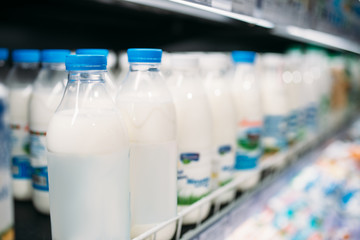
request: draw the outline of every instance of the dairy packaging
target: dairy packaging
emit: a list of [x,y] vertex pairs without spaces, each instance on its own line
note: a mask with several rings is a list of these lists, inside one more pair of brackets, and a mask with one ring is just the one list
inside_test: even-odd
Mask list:
[[258,163],[262,153],[261,139],[262,123],[263,116],[262,111],[259,83],[260,82],[254,65],[256,56],[255,52],[245,51],[234,51],[232,54],[232,58],[235,64],[232,83],[231,87],[232,91],[232,97],[234,101],[236,109],[236,153],[235,170],[238,177],[244,176],[247,180],[241,183],[238,187],[239,190],[246,190],[255,186],[258,182],[260,178],[260,172],[258,168]]
[[76,49],[76,54],[87,55],[103,55],[107,57],[108,67],[107,65],[107,70],[108,70],[105,75],[105,85],[110,94],[114,99],[117,91],[116,74],[114,68],[116,64],[116,54],[114,57],[114,52],[111,52],[107,49],[97,49],[91,48],[87,49],[83,48],[85,49]]
[[[203,75],[203,80],[209,103],[211,112],[211,116],[213,124],[212,131],[213,154],[212,161],[212,181],[213,189],[223,186],[232,181],[234,174],[234,169],[236,145],[236,121],[234,104],[233,103],[230,88],[230,84],[227,69],[227,63],[228,59],[226,55],[219,53],[209,53],[200,58],[200,64]],[[235,196],[235,190],[233,190],[225,193],[217,199],[215,201],[222,203],[230,202]]]
[[304,56],[303,77],[307,103],[306,104],[306,112],[305,121],[307,129],[308,135],[312,136],[318,131],[319,125],[319,109],[321,96],[322,94],[320,89],[322,88],[321,83],[322,72],[323,70],[320,65],[322,60],[317,48],[308,48]]
[[9,109],[12,145],[11,154],[12,160],[13,194],[16,200],[30,200],[32,195],[32,183],[31,178],[32,170],[29,157],[30,149],[30,139],[28,122],[29,102],[32,89],[32,84],[38,73],[38,64],[40,60],[40,50],[22,49],[12,51],[12,58],[15,65],[11,70],[6,80],[9,90]]
[[[178,198],[178,212],[199,200],[211,192],[211,172],[212,146],[212,126],[211,113],[207,97],[198,70],[198,59],[188,55],[174,54],[171,57],[172,70],[167,82],[175,104],[176,114],[177,134],[178,156],[177,164],[178,176],[177,174],[178,182],[177,192]],[[208,215],[210,208],[210,203],[183,217],[183,224],[193,224],[202,220]]]
[[48,154],[48,164],[49,184],[52,239],[130,239],[129,180],[129,142],[126,130],[116,107],[106,89],[105,85],[106,57],[97,55],[68,55],[66,59],[66,68],[69,72],[69,78],[64,95],[59,106],[50,121],[47,132],[46,143]]
[[262,142],[264,149],[264,153],[268,155],[279,152],[287,148],[287,140],[286,136],[287,126],[287,117],[289,113],[286,97],[285,87],[282,81],[283,63],[283,59],[282,55],[273,53],[262,54],[260,61],[261,61],[261,85],[262,107],[264,116],[263,125],[263,135]]
[[46,153],[46,133],[49,122],[60,102],[64,92],[67,79],[67,73],[65,70],[65,57],[70,54],[70,50],[54,49],[50,49],[41,51],[41,56],[42,68],[34,83],[29,105],[30,111],[29,116],[31,166],[33,170],[32,177],[32,181],[33,193],[32,197],[35,208],[42,213],[49,214],[49,196],[48,173]]
[[[14,214],[13,210],[12,187],[11,183],[10,148],[10,137],[8,104],[8,91],[2,81],[0,81],[0,214],[0,239],[6,239],[13,240],[15,239],[14,232]],[[8,50],[0,48],[0,63],[5,62],[8,57]],[[0,66],[0,71],[3,72],[1,68]]]
[[[159,69],[161,61],[162,49],[128,49],[128,58],[130,66],[126,79],[121,84],[116,99],[117,104],[128,128],[130,143],[130,181],[131,203],[131,237],[133,238],[150,229],[160,223],[176,217],[177,209],[177,170],[176,118],[173,100]],[[156,239],[171,239],[175,232],[176,226],[175,222],[157,232]]]
[[291,145],[295,143],[304,139],[306,131],[305,125],[306,107],[306,101],[303,96],[307,93],[304,90],[303,77],[302,73],[303,55],[300,47],[294,46],[287,51],[284,57],[284,70],[282,73],[282,78],[285,88],[286,96],[286,100],[288,104],[289,113],[287,117],[287,133],[286,133],[288,144]]

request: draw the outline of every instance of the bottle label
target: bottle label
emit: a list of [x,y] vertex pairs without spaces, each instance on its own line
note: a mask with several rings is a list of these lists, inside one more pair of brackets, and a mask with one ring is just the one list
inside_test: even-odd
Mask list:
[[299,124],[299,111],[293,110],[289,115],[287,118],[287,139],[289,144],[293,144],[296,140],[298,132]]
[[32,168],[28,156],[16,156],[12,158],[12,174],[13,178],[18,179],[31,179],[32,172]]
[[233,178],[234,168],[234,150],[232,146],[230,145],[221,145],[223,146],[219,146],[215,155],[214,160],[212,163],[212,173],[213,189],[215,189],[220,186],[223,186],[230,182]]
[[45,165],[44,167],[35,167],[33,168],[32,179],[32,184],[34,189],[44,191],[49,191],[48,174],[48,169]]
[[[208,195],[211,189],[211,154],[204,151],[201,152],[184,152],[180,153],[180,158],[179,160],[177,181],[178,189],[178,205],[191,205],[205,196]],[[182,159],[185,155],[187,159],[191,158],[190,164],[185,164],[183,163]],[[198,162],[198,164],[191,164],[194,161]],[[188,160],[184,161],[188,163]]]
[[12,170],[13,178],[20,179],[31,179],[31,173],[32,171],[29,158],[30,147],[29,136],[29,130],[27,124],[15,123],[10,124],[11,129],[11,133],[12,147],[11,151],[12,155]]
[[284,149],[287,147],[287,141],[286,136],[287,124],[286,117],[281,115],[268,115],[264,117],[263,136],[263,144],[265,153],[275,153]]
[[305,116],[306,122],[306,126],[311,129],[316,129],[317,127],[317,120],[318,110],[316,106],[312,104],[306,108],[306,118]]
[[239,124],[237,134],[237,147],[235,163],[235,170],[239,171],[240,170],[252,169],[257,167],[259,159],[262,153],[262,148],[260,138],[261,140],[261,128],[262,124],[261,121],[254,121],[242,120]]
[[39,166],[47,166],[47,162],[46,153],[47,155],[46,146],[46,132],[44,131],[36,131],[30,130],[30,147],[31,161],[32,165]]

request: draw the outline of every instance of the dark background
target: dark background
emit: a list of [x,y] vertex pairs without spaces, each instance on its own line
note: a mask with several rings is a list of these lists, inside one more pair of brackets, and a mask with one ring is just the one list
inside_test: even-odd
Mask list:
[[11,48],[68,48],[72,49],[81,48],[107,48],[117,50],[121,50],[133,47],[155,47],[162,48],[167,51],[228,51],[236,49],[247,50],[254,50],[260,52],[268,51],[279,52],[284,51],[293,41],[270,35],[268,30],[237,21],[229,21],[229,23],[220,23],[165,11],[149,7],[145,7],[120,1],[61,0],[38,0],[25,2],[19,1],[7,1],[7,5],[3,4],[0,11],[0,46]]

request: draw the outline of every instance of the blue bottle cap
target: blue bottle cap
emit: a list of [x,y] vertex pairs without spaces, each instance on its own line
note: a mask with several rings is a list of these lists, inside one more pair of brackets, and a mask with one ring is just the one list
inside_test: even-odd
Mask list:
[[66,70],[71,71],[75,71],[80,70],[78,71],[85,70],[106,70],[107,64],[107,60],[106,56],[102,55],[67,55],[65,60]]
[[7,60],[9,55],[9,50],[6,48],[0,48],[0,60]]
[[107,57],[109,53],[109,50],[107,49],[77,49],[75,52],[77,53],[75,54],[91,55],[103,55]]
[[135,62],[152,63],[161,63],[162,51],[161,49],[156,49],[138,48],[132,48],[127,50],[128,60],[129,63]]
[[41,51],[41,60],[42,62],[53,63],[65,63],[65,60],[66,56],[71,54],[71,52],[70,50],[62,49],[47,49]]
[[17,49],[12,52],[12,58],[13,62],[20,62],[35,63],[40,61],[40,50],[34,49]]
[[231,55],[234,62],[239,63],[254,63],[255,59],[256,53],[251,51],[233,51]]

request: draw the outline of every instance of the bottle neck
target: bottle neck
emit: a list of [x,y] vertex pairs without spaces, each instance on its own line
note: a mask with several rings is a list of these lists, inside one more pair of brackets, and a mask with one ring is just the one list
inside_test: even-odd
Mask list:
[[42,69],[46,69],[60,71],[65,71],[66,67],[65,69],[65,63],[55,63],[43,62],[42,65]]
[[39,67],[39,63],[37,62],[17,62],[13,64],[17,67],[19,67],[25,69],[37,69]]
[[88,70],[84,71],[69,71],[69,82],[79,81],[82,82],[104,82],[106,77],[105,75],[107,71],[105,70]]
[[130,64],[129,68],[130,72],[137,72],[139,71],[144,72],[148,71],[153,72],[157,72],[159,71],[160,63],[130,63]]

